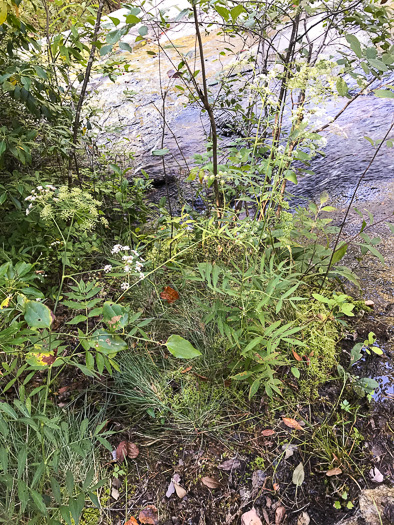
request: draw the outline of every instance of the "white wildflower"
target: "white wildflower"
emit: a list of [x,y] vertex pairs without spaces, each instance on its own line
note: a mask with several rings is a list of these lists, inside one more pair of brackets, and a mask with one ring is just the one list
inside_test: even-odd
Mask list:
[[129,283],[125,282],[123,284],[122,282],[121,289],[125,291],[129,289],[130,286]]
[[130,272],[130,266],[128,265],[127,264],[124,268],[124,272],[126,272],[126,273]]
[[130,249],[130,247],[126,245],[127,246],[124,246],[122,247],[123,251],[129,251]]
[[116,244],[111,251],[112,255],[113,254],[119,253],[122,249],[122,245],[120,244]]
[[104,272],[107,273],[111,271],[112,269],[112,265],[105,265],[104,268]]
[[44,190],[43,189],[43,187],[41,186],[37,186],[37,189],[40,191]]

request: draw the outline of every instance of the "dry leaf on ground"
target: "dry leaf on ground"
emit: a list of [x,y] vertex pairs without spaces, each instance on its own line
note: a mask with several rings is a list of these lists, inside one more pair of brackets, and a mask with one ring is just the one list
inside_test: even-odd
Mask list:
[[177,473],[173,475],[172,482],[175,489],[177,496],[181,499],[186,496],[187,492],[183,487],[179,484],[181,479],[178,473]]
[[153,505],[149,505],[140,511],[138,518],[141,524],[152,525],[158,525],[158,512],[157,508]]
[[305,476],[303,464],[302,462],[297,465],[297,466],[293,472],[292,480],[293,482],[297,487],[302,485]]
[[126,521],[124,525],[138,525],[138,524],[137,520],[133,517],[131,517],[127,522]]
[[330,477],[336,475],[338,475],[342,473],[342,470],[338,467],[335,468],[330,470],[326,472],[326,476]]
[[297,525],[309,525],[310,523],[310,519],[309,515],[305,512],[304,512],[300,515],[299,516],[297,521]]
[[271,429],[266,429],[261,432],[261,434],[265,437],[271,436],[275,434],[275,431]]
[[293,348],[292,351],[294,358],[298,361],[302,361],[302,359],[294,350]]
[[116,458],[118,462],[122,461],[127,457],[131,459],[135,459],[139,454],[139,450],[137,446],[133,443],[127,441],[124,441],[120,442],[116,450]]
[[379,471],[377,467],[374,467],[374,468],[370,470],[369,474],[372,481],[376,483],[382,483],[384,479],[383,474]]
[[238,459],[234,458],[235,459],[230,459],[225,461],[217,467],[220,469],[225,471],[229,471],[238,469],[241,467],[241,463]]
[[179,293],[175,290],[172,288],[168,286],[167,285],[164,289],[160,294],[161,299],[165,300],[166,301],[170,304],[174,303],[175,301],[179,299]]
[[291,418],[287,418],[283,417],[282,420],[286,426],[298,430],[303,430],[303,428],[301,426],[295,419]]
[[254,506],[251,510],[245,513],[241,516],[241,525],[262,525],[262,523],[256,512]]
[[117,489],[114,487],[112,487],[111,491],[111,495],[113,499],[118,500],[120,495],[118,489]]
[[175,493],[175,487],[173,482],[172,479],[169,485],[166,493],[166,497],[169,498]]
[[280,525],[283,521],[286,515],[286,511],[285,507],[281,506],[280,506],[276,509],[275,516],[275,525]]
[[205,478],[204,476],[201,480],[202,483],[209,488],[214,489],[218,488],[220,485],[220,483],[218,481],[211,477],[206,476]]
[[285,459],[287,459],[292,456],[297,449],[298,449],[297,445],[296,445],[288,443],[283,445],[282,446],[282,450],[284,451],[285,455]]

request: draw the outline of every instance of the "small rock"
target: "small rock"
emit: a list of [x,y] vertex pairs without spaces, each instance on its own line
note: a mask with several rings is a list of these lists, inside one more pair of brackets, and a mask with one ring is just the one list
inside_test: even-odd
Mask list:
[[373,308],[375,303],[373,302],[375,301],[369,300],[365,300],[365,305],[371,308]]

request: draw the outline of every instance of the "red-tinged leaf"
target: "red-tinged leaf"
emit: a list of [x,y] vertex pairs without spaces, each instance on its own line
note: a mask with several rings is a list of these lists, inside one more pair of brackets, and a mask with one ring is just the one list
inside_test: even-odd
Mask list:
[[292,351],[294,358],[298,361],[302,361],[302,359],[294,350],[293,348]]
[[336,475],[338,475],[342,473],[342,470],[338,467],[333,469],[332,469],[326,472],[326,476],[330,477]]
[[282,420],[287,427],[298,430],[303,430],[303,428],[301,426],[296,420],[291,418],[287,418],[283,417]]
[[180,372],[182,374],[184,374],[190,371],[191,369],[192,371],[192,366],[190,366]]
[[120,442],[116,450],[116,458],[118,462],[120,462],[124,461],[127,457],[131,459],[135,459],[139,454],[139,450],[137,446],[133,443],[127,441],[123,441],[121,442]]
[[138,524],[137,520],[133,517],[131,517],[127,522],[126,521],[124,525],[138,525]]
[[275,434],[275,431],[271,429],[266,429],[261,432],[261,434],[265,437],[271,436]]
[[201,480],[202,483],[209,488],[214,489],[220,487],[220,483],[215,479],[211,477],[205,476],[207,477],[203,477]]
[[138,518],[141,524],[154,525],[158,525],[158,512],[157,508],[153,505],[149,505],[140,511]]
[[177,291],[172,288],[168,286],[166,286],[163,291],[160,295],[161,299],[162,299],[166,301],[170,304],[174,303],[175,301],[179,299],[179,294]]
[[314,353],[314,351],[312,351],[309,355],[309,357],[313,357]]

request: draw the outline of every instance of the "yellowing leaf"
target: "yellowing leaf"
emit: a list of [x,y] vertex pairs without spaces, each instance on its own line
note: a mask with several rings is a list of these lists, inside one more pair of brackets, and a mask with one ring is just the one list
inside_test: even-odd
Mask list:
[[9,305],[10,300],[12,296],[13,295],[10,295],[4,299],[0,305],[0,309],[3,309],[8,307]]
[[46,351],[42,352],[29,352],[26,356],[26,361],[29,365],[34,366],[41,366],[45,367],[50,366],[56,361],[56,357],[53,352]]
[[8,12],[8,8],[7,4],[4,0],[0,0],[0,25],[4,23],[6,21]]

